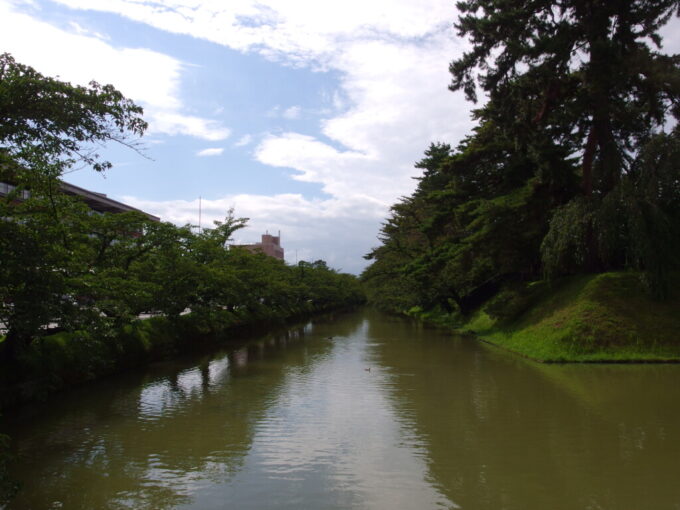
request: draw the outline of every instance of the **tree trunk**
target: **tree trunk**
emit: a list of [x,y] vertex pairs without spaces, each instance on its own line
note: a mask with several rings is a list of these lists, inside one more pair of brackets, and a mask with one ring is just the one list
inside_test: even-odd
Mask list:
[[593,180],[592,169],[595,152],[597,145],[597,138],[595,126],[592,126],[589,132],[583,156],[582,175],[582,189],[585,196],[589,197],[592,195],[593,187]]
[[598,116],[596,125],[598,132],[598,143],[600,155],[600,171],[599,180],[600,190],[603,195],[611,191],[619,183],[622,172],[622,158],[614,136],[608,100],[602,106],[602,111]]
[[[588,136],[583,158],[583,174],[584,194],[589,197],[594,189],[603,194],[609,193],[618,182],[622,171],[622,158],[613,133],[611,99],[614,75],[611,65],[614,65],[609,31],[610,13],[600,2],[591,2],[591,19],[588,31],[590,62],[585,83],[590,90],[590,102],[592,110],[592,126]],[[598,175],[593,175],[593,160],[595,153],[595,144],[599,150],[599,165],[597,165]]]
[[4,341],[0,346],[0,364],[12,363],[17,360],[18,355],[25,346],[26,343],[20,334],[14,329],[10,328],[9,332],[8,332]]

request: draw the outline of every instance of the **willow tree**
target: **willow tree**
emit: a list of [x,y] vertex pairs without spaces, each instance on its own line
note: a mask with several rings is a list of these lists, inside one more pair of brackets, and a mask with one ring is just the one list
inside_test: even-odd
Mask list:
[[[556,212],[543,247],[543,260],[549,273],[583,270],[596,271],[630,265],[649,272],[653,266],[673,266],[672,257],[663,262],[649,258],[659,250],[635,248],[655,244],[651,236],[672,218],[673,212],[664,208],[660,196],[641,189],[639,184],[652,178],[640,175],[651,168],[647,161],[650,151],[673,146],[658,139],[678,134],[664,135],[664,128],[680,117],[680,56],[663,54],[660,30],[680,9],[679,0],[633,0],[622,2],[595,0],[470,0],[457,3],[461,16],[456,26],[460,35],[470,39],[473,48],[451,64],[452,90],[463,90],[470,101],[476,101],[479,88],[489,97],[489,105],[476,113],[483,120],[491,120],[514,134],[521,150],[541,152],[556,146],[566,151],[575,164],[580,180],[580,194]],[[661,158],[672,161],[662,167],[677,176],[678,169],[671,150]],[[608,255],[611,246],[618,246],[626,254],[617,261]]]

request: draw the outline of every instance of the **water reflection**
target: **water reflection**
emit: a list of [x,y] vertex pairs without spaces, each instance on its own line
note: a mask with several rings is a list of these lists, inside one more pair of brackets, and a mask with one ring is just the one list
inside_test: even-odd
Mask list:
[[680,443],[677,378],[680,367],[543,366],[530,363],[472,341],[368,311],[319,320],[218,353],[153,366],[145,373],[115,378],[54,400],[51,409],[26,410],[12,420],[11,428],[21,460],[14,472],[26,485],[11,509],[82,509],[343,508],[586,509],[680,508],[680,492],[674,480],[680,469]]
[[286,383],[256,425],[251,448],[242,467],[233,479],[209,487],[180,508],[219,508],[225,499],[236,508],[454,508],[453,504],[425,480],[427,472],[423,449],[402,434],[393,407],[386,397],[385,386],[389,384],[389,377],[378,366],[369,371],[366,342],[369,322],[348,317],[347,324],[356,323],[354,331],[340,335],[335,328],[333,341],[321,336],[332,348],[304,364],[291,366],[287,370]]
[[[309,325],[248,344],[237,350],[204,357],[190,364],[174,362],[156,365],[141,379],[133,375],[115,379],[55,400],[51,410],[26,411],[16,419],[10,432],[16,439],[18,456],[22,460],[14,475],[24,483],[24,490],[10,508],[174,508],[190,500],[192,495],[207,485],[227,479],[239,470],[250,447],[256,423],[279,390],[288,370],[304,362],[304,342],[313,335],[313,327]],[[315,353],[320,356],[332,346],[326,343],[312,342]],[[290,342],[298,342],[297,349],[285,350]],[[258,370],[250,370],[253,363],[259,364]]]
[[[418,328],[402,321],[373,321],[369,337],[385,340],[372,343],[373,356],[384,366],[389,368],[394,378],[393,405],[406,416],[426,445],[431,476],[440,489],[464,508],[484,509],[601,508],[613,509],[680,508],[680,489],[676,482],[680,466],[680,413],[677,406],[680,392],[674,381],[680,374],[679,366],[574,366],[540,365],[510,356],[505,353],[464,338],[449,340],[431,331],[426,342],[420,341]],[[411,330],[408,335],[399,335],[398,329]]]

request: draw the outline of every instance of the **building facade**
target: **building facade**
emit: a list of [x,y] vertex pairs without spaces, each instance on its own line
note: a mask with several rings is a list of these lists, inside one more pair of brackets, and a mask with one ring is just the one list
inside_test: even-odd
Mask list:
[[273,236],[268,233],[261,235],[261,242],[253,244],[243,245],[234,245],[237,247],[244,248],[254,253],[263,253],[269,256],[282,260],[284,260],[284,250],[280,243],[280,231],[278,236]]

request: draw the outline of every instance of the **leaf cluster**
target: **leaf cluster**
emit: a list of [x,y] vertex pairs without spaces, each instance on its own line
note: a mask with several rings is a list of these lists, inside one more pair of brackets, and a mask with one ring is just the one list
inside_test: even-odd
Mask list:
[[196,232],[189,226],[180,227],[151,220],[141,213],[94,214],[75,198],[57,192],[52,198],[33,194],[29,199],[19,202],[2,201],[0,207],[0,248],[4,256],[0,271],[0,320],[8,330],[6,343],[13,342],[23,348],[40,336],[58,331],[95,331],[103,337],[115,334],[125,325],[143,314],[163,315],[174,319],[187,312],[208,317],[216,311],[256,311],[262,308],[280,310],[305,304],[325,308],[362,302],[362,294],[355,277],[333,271],[322,261],[289,266],[280,260],[227,245],[234,231],[245,227],[247,219],[235,217],[230,210],[223,222],[216,222],[215,228]]
[[58,174],[77,162],[81,162],[100,172],[111,168],[111,163],[100,159],[97,149],[103,144],[113,141],[135,148],[133,137],[142,136],[148,125],[142,118],[143,110],[111,85],[101,85],[93,80],[87,88],[42,75],[31,67],[19,63],[8,53],[0,54],[0,149],[9,153],[17,162],[34,171],[42,169],[47,165],[58,165]]
[[97,214],[76,198],[62,193],[59,177],[78,160],[100,172],[112,166],[98,156],[96,148],[112,140],[130,146],[129,138],[141,136],[148,125],[142,118],[142,109],[111,86],[91,82],[87,88],[42,75],[30,67],[17,62],[7,53],[0,55],[0,182],[13,184],[14,189],[0,198],[0,327],[7,336],[0,346],[0,357],[15,361],[26,347],[40,337],[58,331],[89,331],[105,339],[142,314],[161,314],[174,319],[187,312],[209,317],[217,311],[236,313],[266,308],[273,310],[300,305],[327,307],[360,302],[363,296],[354,277],[335,272],[320,262],[293,268],[274,258],[228,247],[232,234],[246,225],[248,219],[236,217],[231,209],[213,228],[197,232],[192,228],[157,222],[140,213]]
[[[660,30],[680,9],[679,0],[614,2],[526,0],[466,0],[457,3],[461,15],[456,26],[459,35],[470,40],[470,50],[451,64],[451,91],[461,90],[474,102],[482,91],[489,100],[472,112],[478,127],[453,151],[448,144],[432,144],[416,167],[423,171],[415,191],[394,205],[379,234],[381,244],[366,257],[373,262],[362,274],[371,301],[397,312],[413,308],[467,314],[501,291],[508,303],[523,303],[522,286],[533,280],[585,272],[632,269],[640,272],[652,292],[660,298],[667,294],[668,274],[679,265],[679,241],[677,184],[680,180],[677,128],[668,134],[667,127],[680,119],[680,56],[661,54]],[[497,317],[514,315],[511,304],[506,312],[497,297],[493,306]]]

